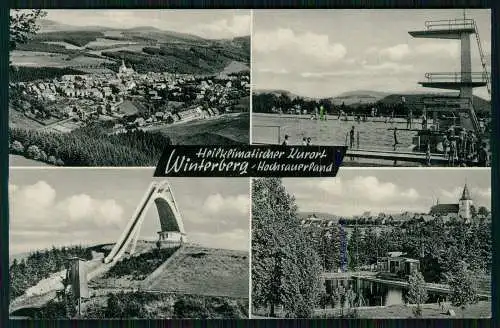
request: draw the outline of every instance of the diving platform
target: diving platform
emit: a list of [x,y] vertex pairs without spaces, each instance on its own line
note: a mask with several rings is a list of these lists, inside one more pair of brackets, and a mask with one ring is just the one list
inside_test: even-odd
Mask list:
[[487,86],[489,76],[484,72],[439,72],[435,73],[425,73],[425,81],[417,82],[424,87],[444,89],[459,90],[465,87],[470,88],[482,87]]
[[449,39],[461,39],[463,34],[473,34],[477,31],[475,23],[473,19],[451,19],[449,20],[445,20],[425,21],[425,30],[413,31],[408,32],[412,37],[419,38]]

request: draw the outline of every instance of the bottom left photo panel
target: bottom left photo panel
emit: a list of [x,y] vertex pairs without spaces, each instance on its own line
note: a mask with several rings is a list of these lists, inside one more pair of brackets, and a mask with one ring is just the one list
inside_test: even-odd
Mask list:
[[10,296],[9,313],[11,319],[171,319],[249,318],[249,251],[250,179],[236,178],[153,178],[153,169],[124,169],[17,168],[10,170],[9,185],[9,242]]

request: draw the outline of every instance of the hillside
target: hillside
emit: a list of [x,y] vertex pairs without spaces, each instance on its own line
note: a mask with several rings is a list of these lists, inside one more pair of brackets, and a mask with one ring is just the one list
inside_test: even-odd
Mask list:
[[150,72],[174,72],[182,74],[214,74],[222,71],[234,61],[248,66],[250,61],[250,36],[224,40],[209,40],[194,35],[170,31],[166,31],[151,27],[136,27],[128,29],[113,29],[101,27],[78,27],[59,24],[55,22],[44,20],[42,24],[41,32],[26,44],[19,45],[16,50],[11,53],[11,60],[15,66],[35,68],[46,67],[64,69],[76,69],[88,66],[116,69],[122,59],[140,73]]
[[154,278],[149,280],[143,288],[146,290],[154,290],[169,291],[188,294],[194,294],[208,296],[225,296],[235,298],[248,298],[249,288],[249,267],[248,252],[206,248],[202,247],[188,246],[180,250],[176,257],[157,274]]
[[[401,103],[401,97],[404,96],[406,104],[414,109],[421,110],[423,109],[423,98],[427,97],[438,96],[456,96],[456,93],[418,93],[413,94],[391,94],[386,96],[379,100],[380,103],[388,105],[393,104],[397,104]],[[473,98],[473,103],[476,113],[481,114],[491,113],[491,102],[489,101],[474,95]]]
[[360,91],[345,92],[338,96],[331,98],[331,102],[335,105],[340,105],[343,103],[346,105],[356,104],[373,103],[378,101],[389,95],[389,93],[373,91],[359,90]]

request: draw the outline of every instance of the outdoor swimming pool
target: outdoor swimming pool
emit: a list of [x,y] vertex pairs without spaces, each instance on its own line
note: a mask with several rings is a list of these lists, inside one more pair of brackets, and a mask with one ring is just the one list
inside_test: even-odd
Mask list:
[[[270,114],[252,113],[252,142],[256,144],[273,144],[282,143],[285,135],[289,135],[289,145],[301,145],[303,137],[310,137],[313,145],[333,146],[336,145],[345,145],[346,141],[346,135],[354,125],[355,131],[355,138],[357,138],[357,132],[359,132],[359,149],[385,150],[393,150],[394,139],[393,130],[387,130],[395,128],[406,129],[406,121],[399,119],[393,123],[384,123],[382,118],[376,118],[375,123],[370,116],[367,122],[343,121],[331,116],[327,121],[313,120],[298,116],[282,116],[274,114]],[[412,139],[417,133],[413,131],[400,131],[396,132],[399,144],[397,149],[401,151],[408,151],[412,145]],[[421,125],[420,120],[414,120],[412,127],[418,129]]]

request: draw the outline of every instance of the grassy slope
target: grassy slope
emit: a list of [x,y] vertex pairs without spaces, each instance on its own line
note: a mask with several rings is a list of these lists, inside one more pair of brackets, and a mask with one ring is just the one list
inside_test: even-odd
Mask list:
[[249,261],[247,252],[216,249],[197,247],[186,247],[177,259],[168,266],[165,270],[148,288],[152,290],[160,290],[177,291],[192,294],[234,297],[237,298],[248,298],[248,278]]
[[250,119],[249,114],[242,114],[236,117],[231,116],[210,120],[195,121],[166,127],[163,132],[171,138],[174,144],[189,145],[212,144],[216,145],[245,144],[249,144],[249,137]]

